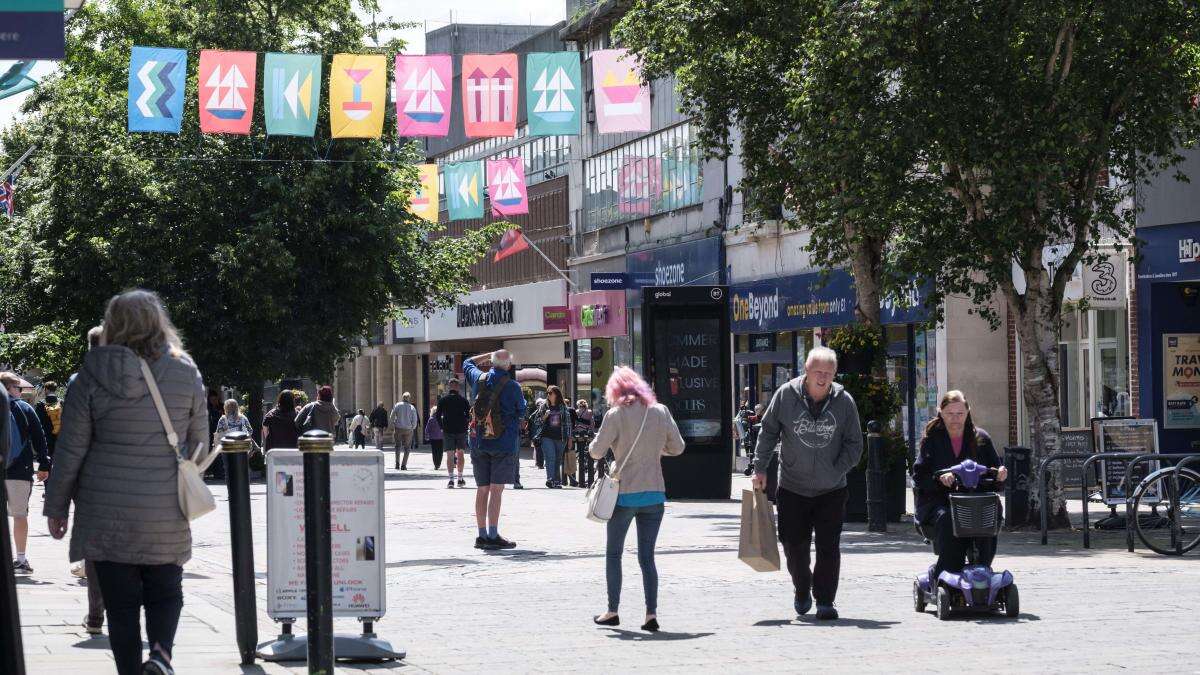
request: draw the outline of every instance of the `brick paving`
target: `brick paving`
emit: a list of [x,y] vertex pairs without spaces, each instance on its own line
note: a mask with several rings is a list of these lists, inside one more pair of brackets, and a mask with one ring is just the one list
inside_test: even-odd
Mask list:
[[[417,453],[405,473],[388,470],[386,489],[388,615],[375,626],[380,636],[409,652],[403,663],[338,666],[338,671],[419,672],[741,672],[1040,671],[1097,673],[1133,669],[1144,672],[1200,672],[1183,645],[1195,645],[1195,613],[1200,604],[1200,554],[1179,558],[1124,552],[1123,533],[1100,533],[1092,550],[1082,550],[1078,534],[1054,533],[1049,547],[1038,546],[1036,533],[1003,534],[996,566],[1013,570],[1021,589],[1023,615],[1017,620],[968,618],[941,623],[930,612],[917,616],[911,606],[911,580],[933,557],[908,524],[892,525],[888,534],[867,533],[862,525],[846,527],[839,607],[843,620],[822,624],[793,617],[787,573],[755,573],[736,559],[739,507],[737,500],[669,503],[659,543],[659,618],[664,631],[654,636],[636,630],[642,619],[640,576],[632,548],[626,549],[622,628],[595,628],[589,619],[604,609],[604,527],[584,520],[582,490],[545,490],[530,461],[523,461],[524,491],[506,491],[501,532],[520,543],[514,551],[489,553],[474,550],[473,490],[446,489],[444,474],[433,472],[428,455]],[[52,541],[41,518],[33,521],[29,552],[36,574],[18,581],[27,666],[30,673],[113,673],[106,638],[89,638],[79,625],[86,608],[86,589],[69,572],[66,541]],[[180,673],[303,673],[304,663],[239,665],[234,632],[228,522],[223,486],[214,486],[220,509],[196,524],[194,558],[185,568],[185,607],[176,645],[176,666]],[[265,614],[265,486],[252,485],[260,642],[275,636],[277,628]],[[738,474],[733,485],[736,497],[749,482]],[[338,620],[339,631],[355,632],[357,623]],[[40,514],[41,488],[37,487],[32,511]]]

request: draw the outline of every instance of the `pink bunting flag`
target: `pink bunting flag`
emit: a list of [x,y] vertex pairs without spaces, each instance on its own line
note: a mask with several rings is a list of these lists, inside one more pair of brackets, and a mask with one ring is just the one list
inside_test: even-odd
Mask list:
[[515,137],[518,88],[518,60],[516,54],[497,54],[493,55],[465,54],[462,60],[461,76],[465,135],[472,138],[485,137]]
[[257,54],[253,52],[233,52],[213,50],[201,50],[198,77],[200,129],[204,133],[249,134],[254,111]]
[[530,211],[522,157],[514,157],[487,161],[487,175],[488,191],[493,215],[499,217],[526,214]]
[[443,137],[448,135],[451,106],[453,77],[451,56],[447,54],[418,56],[397,55],[395,59],[396,104],[398,135],[408,137]]
[[651,130],[651,109],[649,88],[642,80],[634,58],[624,48],[592,51],[593,79],[596,92],[596,121],[600,133],[642,132]]

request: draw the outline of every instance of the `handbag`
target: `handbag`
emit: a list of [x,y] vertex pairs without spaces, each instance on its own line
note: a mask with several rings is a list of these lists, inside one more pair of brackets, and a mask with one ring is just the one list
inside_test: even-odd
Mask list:
[[613,514],[619,494],[619,475],[625,464],[632,455],[643,432],[650,408],[647,407],[639,430],[627,454],[615,471],[608,475],[600,477],[589,490],[587,497],[588,508],[587,513],[587,519],[597,522],[607,522]]
[[169,445],[176,457],[178,464],[177,478],[178,482],[178,498],[181,511],[187,520],[192,521],[216,509],[214,497],[203,480],[203,475],[219,454],[219,450],[215,448],[201,459],[196,458],[202,448],[202,444],[197,447],[195,453],[189,456],[186,448],[180,449],[177,435],[174,430],[155,379],[145,359],[139,359],[142,372],[164,429]]

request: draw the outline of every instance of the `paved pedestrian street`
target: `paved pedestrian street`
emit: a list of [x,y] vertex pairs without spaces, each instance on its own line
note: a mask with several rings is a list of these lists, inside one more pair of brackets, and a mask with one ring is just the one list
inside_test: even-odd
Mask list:
[[[428,454],[416,453],[407,472],[387,471],[387,616],[375,626],[380,635],[409,653],[404,662],[338,668],[391,672],[881,672],[910,671],[1197,672],[1200,666],[1188,655],[1195,644],[1196,608],[1200,606],[1200,556],[1170,557],[1124,551],[1121,534],[1103,533],[1096,550],[1082,550],[1078,534],[1054,533],[1051,547],[1038,546],[1036,533],[1002,534],[996,566],[1012,570],[1020,587],[1022,612],[1018,621],[998,617],[938,621],[932,612],[913,613],[911,579],[931,562],[932,554],[907,524],[890,526],[888,534],[867,533],[862,525],[847,526],[838,604],[842,619],[828,624],[794,617],[787,573],[756,573],[737,560],[739,505],[738,501],[670,502],[659,543],[661,633],[643,633],[640,577],[632,547],[626,549],[621,628],[596,628],[590,619],[605,609],[604,526],[585,520],[582,489],[545,490],[530,460],[523,461],[525,491],[505,491],[501,532],[520,544],[510,552],[474,550],[473,489],[446,489],[444,474],[432,471]],[[86,589],[69,572],[66,541],[52,541],[41,518],[34,520],[29,550],[35,574],[18,582],[27,667],[30,673],[112,673],[106,638],[89,638],[80,626],[86,607]],[[194,557],[184,570],[185,607],[175,647],[179,673],[305,673],[304,663],[239,665],[235,636],[225,487],[215,486],[220,508],[194,525]],[[252,485],[260,642],[278,632],[265,613],[265,488],[261,482]],[[341,632],[356,631],[357,623],[338,620]],[[749,480],[737,475],[733,486],[737,496]],[[32,511],[40,514],[42,489],[37,487]]]

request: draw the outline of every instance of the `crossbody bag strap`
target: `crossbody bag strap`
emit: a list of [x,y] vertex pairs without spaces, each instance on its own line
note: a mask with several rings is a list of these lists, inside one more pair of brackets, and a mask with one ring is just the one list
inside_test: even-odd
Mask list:
[[171,422],[155,379],[146,361],[139,358],[141,370],[148,387],[165,432],[169,443],[172,449],[178,452],[178,437]]
[[614,479],[618,479],[621,472],[636,448],[644,430],[650,408],[650,406],[647,406],[640,428],[628,452],[612,475]]

